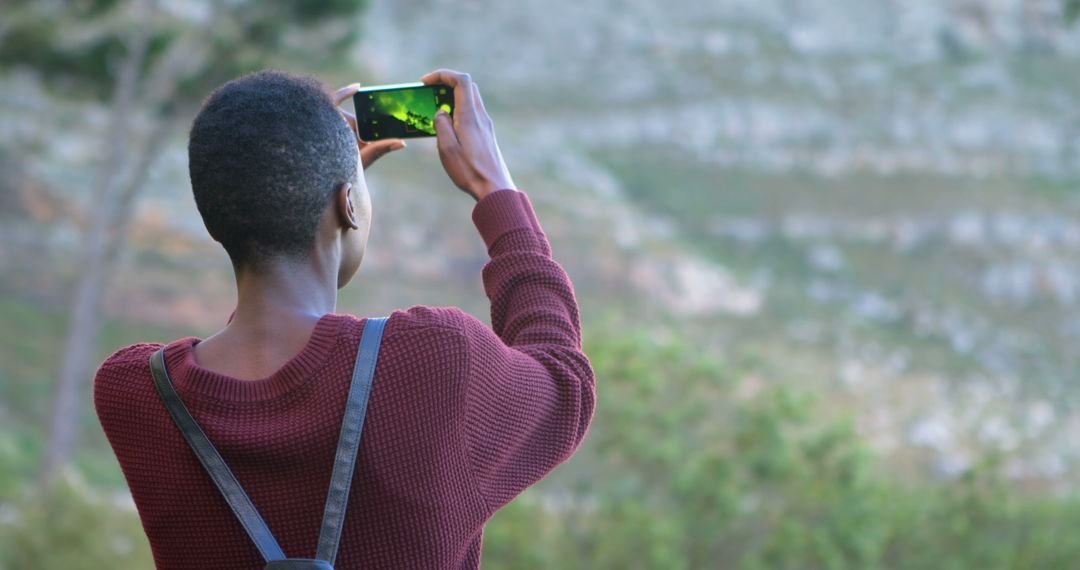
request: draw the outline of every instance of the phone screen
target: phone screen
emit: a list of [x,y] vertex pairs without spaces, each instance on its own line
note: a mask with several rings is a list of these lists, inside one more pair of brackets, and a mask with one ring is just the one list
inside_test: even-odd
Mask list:
[[359,139],[369,141],[391,138],[407,138],[435,136],[434,119],[436,111],[441,108],[452,115],[453,111],[453,89],[446,85],[428,85],[415,83],[409,84],[363,88],[356,93],[353,98],[356,113]]

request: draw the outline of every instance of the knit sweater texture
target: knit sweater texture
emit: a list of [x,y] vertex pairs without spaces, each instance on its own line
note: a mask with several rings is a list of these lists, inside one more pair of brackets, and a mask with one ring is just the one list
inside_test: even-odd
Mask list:
[[[552,259],[550,246],[525,192],[509,189],[492,193],[477,202],[471,215],[490,257],[480,274],[491,305],[491,327],[458,308],[417,305],[390,313],[379,354],[335,567],[339,569],[479,568],[484,527],[493,514],[572,455],[584,437],[595,407],[594,371],[582,349],[578,308],[571,282],[562,267]],[[192,354],[198,337],[185,337],[166,344],[166,365],[178,394],[244,488],[288,557],[314,558],[346,398],[365,317],[330,312],[321,317],[305,347],[270,377],[254,380],[233,378],[200,366]],[[97,415],[127,481],[159,570],[262,569],[263,559],[173,423],[154,388],[148,360],[162,343],[140,343],[118,349],[98,367],[92,395]]]

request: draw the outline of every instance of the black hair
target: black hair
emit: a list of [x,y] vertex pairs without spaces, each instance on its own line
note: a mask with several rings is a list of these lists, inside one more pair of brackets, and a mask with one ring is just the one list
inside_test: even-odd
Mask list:
[[193,122],[188,142],[189,172],[195,202],[210,236],[224,246],[235,268],[257,268],[272,259],[283,258],[299,259],[310,251],[320,219],[335,189],[343,183],[355,183],[359,157],[355,136],[318,79],[269,70],[249,74],[222,84],[205,100]]

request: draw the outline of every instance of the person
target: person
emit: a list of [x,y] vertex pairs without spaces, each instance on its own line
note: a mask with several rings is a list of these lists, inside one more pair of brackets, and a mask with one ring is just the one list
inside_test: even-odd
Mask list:
[[[216,89],[204,102],[189,133],[189,169],[194,198],[210,236],[225,248],[235,271],[238,304],[223,330],[207,338],[185,337],[166,344],[165,363],[179,396],[222,456],[289,557],[314,558],[347,392],[365,317],[335,312],[337,291],[349,283],[361,264],[373,216],[363,170],[379,157],[404,146],[403,141],[358,142],[354,117],[338,107],[358,86],[345,87],[331,96],[315,78],[264,70],[232,80]],[[456,99],[452,118],[442,111],[435,119],[439,159],[453,184],[476,200],[471,216],[490,258],[480,273],[491,307],[491,327],[456,307],[415,305],[389,314],[378,359],[336,562],[336,568],[478,568],[484,527],[493,514],[572,455],[587,432],[595,407],[595,377],[581,344],[579,312],[571,281],[556,261],[527,195],[514,185],[478,89],[468,74],[440,69],[421,78],[424,83],[452,85]],[[129,487],[158,569],[261,569],[263,560],[178,430],[155,391],[148,361],[162,343],[139,343],[116,350],[97,369],[92,390],[96,413]]]

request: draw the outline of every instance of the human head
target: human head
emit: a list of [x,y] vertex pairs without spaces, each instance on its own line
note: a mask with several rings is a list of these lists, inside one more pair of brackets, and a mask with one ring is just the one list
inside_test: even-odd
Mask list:
[[211,237],[223,245],[238,275],[242,272],[259,273],[272,264],[304,262],[312,256],[337,256],[339,288],[349,281],[361,262],[370,224],[370,204],[355,136],[318,79],[269,70],[243,76],[218,87],[204,102],[193,123],[188,144],[190,178],[196,204]]

